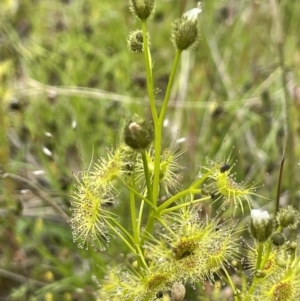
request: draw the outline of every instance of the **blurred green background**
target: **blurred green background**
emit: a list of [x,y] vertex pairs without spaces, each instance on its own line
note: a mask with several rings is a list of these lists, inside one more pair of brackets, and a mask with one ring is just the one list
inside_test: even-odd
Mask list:
[[[127,0],[0,0],[0,171],[11,175],[0,178],[0,300],[46,300],[96,300],[93,294],[97,289],[97,280],[102,278],[107,267],[116,261],[123,262],[125,250],[115,241],[107,253],[80,250],[72,240],[72,234],[66,218],[70,215],[68,194],[74,182],[74,174],[88,166],[92,158],[96,159],[120,141],[122,127],[126,119],[134,113],[150,117],[147,99],[143,56],[128,52],[126,39],[130,31],[140,28],[139,21],[129,13]],[[184,138],[180,145],[185,151],[182,162],[185,167],[183,174],[183,185],[193,180],[199,172],[199,167],[209,158],[223,160],[229,156],[237,161],[235,169],[237,180],[251,184],[253,180],[258,187],[257,192],[271,200],[256,199],[257,206],[266,206],[275,197],[281,158],[288,132],[295,141],[287,143],[288,165],[284,172],[281,203],[291,202],[298,207],[299,163],[300,51],[300,6],[297,0],[266,1],[254,0],[203,0],[202,5],[203,11],[199,18],[201,37],[197,49],[183,55],[171,97],[164,137],[165,147],[175,147],[176,139]],[[161,0],[157,2],[155,17],[149,22],[157,104],[159,106],[165,90],[174,54],[170,34],[173,20],[187,10],[196,6],[197,0]],[[125,193],[114,210],[123,218],[128,212]]]

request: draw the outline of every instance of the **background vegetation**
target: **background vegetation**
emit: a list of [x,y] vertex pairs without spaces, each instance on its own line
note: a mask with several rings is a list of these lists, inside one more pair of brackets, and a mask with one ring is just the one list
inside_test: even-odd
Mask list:
[[[115,0],[0,0],[0,171],[11,175],[0,178],[0,300],[94,300],[93,292],[97,289],[97,279],[101,279],[110,263],[116,259],[126,260],[117,241],[106,254],[80,250],[73,242],[66,215],[70,216],[68,195],[74,179],[73,174],[87,167],[92,159],[96,159],[120,141],[122,127],[127,117],[134,113],[150,117],[146,96],[143,57],[128,52],[126,38],[129,32],[138,28],[139,22],[130,15],[127,1]],[[284,173],[281,204],[292,203],[298,207],[299,159],[300,53],[300,7],[297,0],[266,1],[254,0],[209,0],[202,3],[203,11],[200,17],[201,38],[197,50],[184,54],[172,95],[167,117],[169,122],[165,129],[165,147],[173,147],[177,138],[186,138],[180,145],[185,151],[182,162],[186,167],[182,176],[182,184],[195,178],[199,171],[199,166],[208,159],[232,157],[237,162],[237,179],[257,183],[259,193],[271,199],[275,199],[280,163],[284,147],[287,143],[287,164]],[[170,38],[171,22],[185,11],[196,6],[197,1],[187,0],[157,0],[156,14],[150,28],[157,102],[166,86],[174,52]],[[121,218],[128,213],[125,193],[120,198],[117,210]],[[257,200],[257,206],[268,206],[268,200]],[[286,141],[287,134],[294,139]]]

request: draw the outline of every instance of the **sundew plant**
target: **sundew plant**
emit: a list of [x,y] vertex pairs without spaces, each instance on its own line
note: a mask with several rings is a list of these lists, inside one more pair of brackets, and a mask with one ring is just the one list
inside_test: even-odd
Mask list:
[[[206,165],[200,166],[193,182],[188,185],[182,185],[179,176],[182,171],[180,160],[182,153],[179,149],[163,149],[163,125],[177,68],[183,52],[195,50],[200,34],[198,19],[203,13],[200,5],[186,12],[173,23],[172,38],[175,50],[175,56],[162,104],[157,104],[152,71],[154,66],[151,56],[150,42],[151,34],[147,29],[147,24],[155,12],[155,0],[131,0],[129,7],[133,15],[140,20],[140,28],[131,32],[127,40],[129,49],[133,55],[143,55],[146,69],[148,100],[152,118],[148,119],[134,114],[123,129],[123,138],[114,149],[107,150],[107,156],[92,162],[88,168],[76,175],[75,189],[70,194],[72,215],[69,221],[73,232],[73,239],[80,248],[87,249],[91,248],[96,252],[110,252],[109,246],[114,238],[127,249],[127,254],[122,256],[124,262],[109,262],[104,279],[99,279],[99,289],[96,293],[97,300],[103,301],[126,300],[133,301],[166,300],[180,301],[190,295],[197,300],[229,300],[240,301],[244,300],[291,301],[300,300],[300,257],[298,244],[294,234],[300,220],[299,212],[291,206],[279,208],[277,199],[274,203],[274,211],[270,212],[254,207],[255,199],[266,198],[257,194],[256,187],[246,182],[237,182],[234,171],[239,165],[231,160],[208,160]],[[130,215],[130,227],[123,225],[124,217],[120,218],[114,211],[117,200],[126,201]],[[248,220],[247,228],[241,221]]]

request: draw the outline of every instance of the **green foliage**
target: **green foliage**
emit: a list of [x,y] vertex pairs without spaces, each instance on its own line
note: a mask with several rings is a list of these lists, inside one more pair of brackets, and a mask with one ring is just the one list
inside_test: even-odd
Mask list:
[[[115,263],[127,261],[132,268],[147,265],[154,259],[173,262],[168,273],[150,268],[150,273],[132,274],[132,270],[124,270],[125,283],[136,285],[137,293],[148,297],[172,288],[170,274],[185,270],[186,279],[200,273],[184,266],[190,256],[202,269],[201,282],[209,281],[214,285],[203,289],[201,284],[194,292],[188,285],[186,297],[202,300],[226,300],[224,279],[235,274],[234,268],[241,269],[243,258],[250,261],[256,298],[286,300],[286,296],[298,299],[299,252],[295,244],[294,230],[299,220],[298,210],[291,207],[276,214],[273,208],[282,153],[287,144],[286,167],[283,174],[281,191],[289,194],[288,203],[298,207],[297,199],[299,144],[299,46],[300,7],[296,1],[245,2],[241,1],[204,1],[198,22],[200,35],[196,50],[175,54],[171,37],[173,22],[196,5],[195,1],[158,1],[147,26],[151,40],[151,58],[128,52],[126,38],[131,30],[146,31],[138,19],[132,17],[125,1],[69,0],[8,0],[0,2],[0,226],[0,295],[9,300],[94,300],[99,281],[107,274],[115,278]],[[145,248],[145,264],[128,245],[121,243],[117,233],[110,234],[111,243],[108,252],[96,253],[92,248],[81,251],[73,241],[68,220],[72,223],[72,213],[68,209],[84,173],[98,179],[97,184],[84,188],[93,192],[93,201],[104,194],[105,207],[130,233],[134,229],[154,229],[153,237],[144,237],[140,246]],[[153,209],[146,193],[155,187],[151,197],[163,218],[176,209],[183,210],[185,202],[196,204],[203,201],[199,215],[214,214],[239,217],[243,209],[245,218],[253,207],[262,207],[275,214],[273,240],[280,238],[281,253],[271,243],[252,245],[251,251],[234,251],[241,232],[235,233],[246,223],[242,216],[238,224],[222,224],[220,220],[208,224],[191,223],[198,240],[180,222],[188,220],[189,210],[172,217],[176,230],[169,225],[169,220],[156,220],[164,225],[158,229],[146,219]],[[133,112],[148,119],[156,114],[164,137],[146,151],[135,155],[120,143],[122,135],[121,129]],[[211,240],[211,248],[205,247],[202,239],[208,232],[219,243],[220,252],[205,262],[196,257],[201,247],[207,255],[217,248]],[[137,208],[143,200],[145,213],[136,225],[126,218],[134,211],[129,207],[135,193]],[[118,149],[124,154],[119,157],[121,164],[105,171]],[[289,237],[282,243],[280,224],[289,222]],[[167,252],[173,242],[180,264]],[[103,175],[113,184],[101,192]],[[177,76],[172,70],[173,56],[177,59]],[[235,298],[239,298],[242,286],[237,281]],[[224,162],[230,165],[231,171],[220,172]],[[226,235],[220,243],[222,231],[230,232],[231,242]],[[93,226],[86,207],[86,225]],[[252,244],[246,230],[243,234],[246,244]],[[145,286],[154,290],[144,291],[139,285],[141,278]],[[182,152],[175,141],[185,141]],[[130,183],[134,164],[137,177]],[[163,228],[166,240],[157,240]],[[149,177],[142,176],[147,165]],[[182,203],[175,203],[178,192]],[[154,86],[146,92],[149,81]],[[154,249],[160,256],[150,256]],[[228,249],[232,253],[234,258],[228,258]],[[167,84],[171,71],[171,85]],[[261,185],[255,188],[252,181]],[[100,234],[99,241],[106,242]]]

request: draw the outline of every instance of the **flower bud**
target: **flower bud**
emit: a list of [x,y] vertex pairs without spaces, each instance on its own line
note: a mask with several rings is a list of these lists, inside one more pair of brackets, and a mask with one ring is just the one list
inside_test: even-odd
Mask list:
[[[129,35],[128,40],[127,38],[127,43],[129,50],[135,53],[141,53],[144,51],[143,38],[143,34],[141,30],[135,30],[137,31],[132,31]],[[149,38],[148,36],[148,40],[149,42]]]
[[146,121],[142,119],[138,116],[134,115],[132,119],[129,121],[125,127],[124,132],[124,139],[125,143],[133,149],[138,150],[146,149],[150,144],[153,140],[154,136],[153,126],[152,122]]
[[172,287],[171,293],[172,301],[181,301],[183,300],[185,296],[186,290],[185,286],[180,282],[175,282]]
[[273,229],[273,222],[268,212],[258,209],[255,209],[251,210],[251,219],[250,230],[252,235],[256,240],[260,242],[264,242],[269,238],[272,233]]
[[287,258],[283,256],[277,256],[275,259],[276,264],[280,267],[282,268],[286,268],[287,264]]
[[178,49],[179,50],[183,51],[184,50],[190,49],[196,46],[199,37],[197,19],[198,15],[202,11],[200,7],[197,7],[183,14],[183,16],[179,19],[178,19],[174,22],[172,34],[174,44]]
[[275,233],[271,236],[271,240],[273,244],[273,245],[278,246],[282,246],[285,242],[286,239],[283,233]]
[[259,278],[263,278],[267,275],[266,274],[265,272],[261,270],[257,270],[256,272],[255,270],[255,277]]
[[139,19],[144,20],[148,19],[151,14],[153,13],[155,5],[155,0],[130,0],[130,9],[133,14],[139,18]]
[[281,208],[279,211],[276,218],[279,224],[282,228],[288,227],[295,230],[300,221],[300,215],[298,211],[291,206],[287,206],[289,207]]

